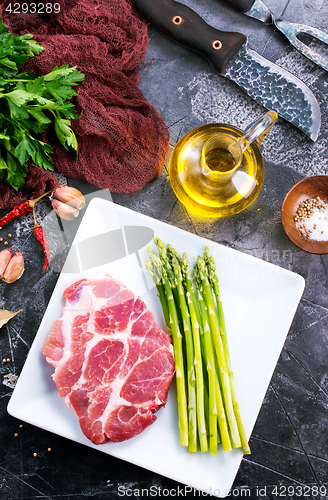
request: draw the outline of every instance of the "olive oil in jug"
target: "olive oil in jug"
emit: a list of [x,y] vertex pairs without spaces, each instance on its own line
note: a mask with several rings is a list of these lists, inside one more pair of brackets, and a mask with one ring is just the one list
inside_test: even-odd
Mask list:
[[258,147],[260,142],[273,125],[277,118],[277,113],[270,111],[252,125],[244,132],[234,126],[218,123],[203,125],[192,130],[183,137],[177,144],[172,153],[169,166],[169,173],[172,187],[179,200],[195,215],[203,217],[221,217],[237,213],[249,206],[259,193],[263,182],[264,174],[264,168],[262,156]]

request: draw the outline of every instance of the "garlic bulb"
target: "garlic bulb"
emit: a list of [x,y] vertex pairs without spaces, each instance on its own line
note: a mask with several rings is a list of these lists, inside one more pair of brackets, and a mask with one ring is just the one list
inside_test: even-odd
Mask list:
[[75,188],[67,186],[57,187],[53,194],[55,198],[62,202],[67,203],[67,204],[80,210],[85,207],[85,199],[81,192]]
[[13,255],[12,247],[7,249],[3,250],[0,253],[0,275],[2,276],[11,259]]
[[[12,249],[7,249],[0,252],[0,261],[2,265],[0,277],[4,282],[8,283],[12,283],[21,277],[24,271],[24,260],[23,256],[18,249],[13,256]],[[8,252],[8,251],[12,252],[10,258],[8,258],[10,254],[8,253],[4,254],[4,252]],[[7,259],[8,262],[4,269],[3,268]]]
[[79,214],[80,213],[78,209],[73,207],[66,203],[64,203],[54,198],[51,201],[52,206],[59,217],[64,220],[71,221],[69,220],[74,220]]

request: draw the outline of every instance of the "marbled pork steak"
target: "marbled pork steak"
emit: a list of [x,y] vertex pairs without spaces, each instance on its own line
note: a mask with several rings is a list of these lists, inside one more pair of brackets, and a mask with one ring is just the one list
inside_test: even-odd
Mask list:
[[111,276],[107,275],[103,278],[93,280],[83,279],[74,283],[64,291],[64,305],[62,316],[53,322],[43,348],[43,352],[47,360],[55,369],[53,378],[61,396],[65,398],[67,406],[72,407],[77,415],[83,434],[95,444],[102,444],[109,440],[116,442],[123,441],[137,435],[156,420],[155,412],[166,403],[169,386],[174,374],[174,364],[173,349],[169,336],[156,324],[152,312],[148,310],[144,302],[129,289]]

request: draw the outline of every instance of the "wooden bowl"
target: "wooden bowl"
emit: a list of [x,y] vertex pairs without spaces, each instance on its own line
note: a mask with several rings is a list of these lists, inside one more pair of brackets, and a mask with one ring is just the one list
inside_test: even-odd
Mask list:
[[307,177],[295,184],[289,191],[285,197],[281,211],[281,220],[286,233],[293,243],[304,251],[315,254],[328,254],[328,241],[315,241],[301,234],[295,225],[294,218],[299,207],[299,205],[307,199],[311,199],[318,196],[326,203],[328,204],[328,175],[317,175],[315,176]]

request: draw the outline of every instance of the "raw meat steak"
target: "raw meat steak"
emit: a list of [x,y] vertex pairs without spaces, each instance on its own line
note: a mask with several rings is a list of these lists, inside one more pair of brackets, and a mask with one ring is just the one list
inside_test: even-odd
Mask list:
[[56,368],[53,378],[59,391],[68,406],[73,408],[79,420],[82,431],[93,443],[100,444],[109,440],[117,442],[132,438],[140,433],[156,419],[155,412],[166,403],[169,386],[174,374],[173,348],[169,337],[156,323],[152,313],[146,307],[145,303],[130,290],[110,276],[96,280],[83,279],[73,284],[65,290],[63,295],[65,300],[62,316],[53,323],[43,348],[43,352],[48,362]]

